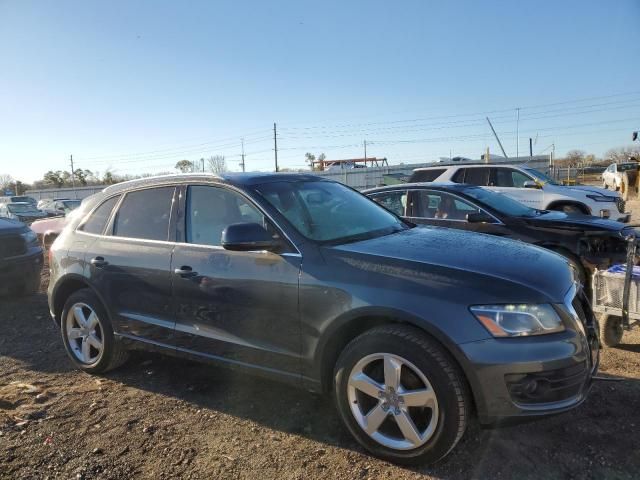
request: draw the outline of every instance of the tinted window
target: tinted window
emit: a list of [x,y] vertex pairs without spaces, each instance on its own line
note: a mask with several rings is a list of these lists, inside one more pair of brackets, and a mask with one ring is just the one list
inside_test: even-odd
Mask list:
[[381,205],[399,216],[405,216],[407,201],[407,191],[393,191],[389,192],[379,193],[371,195],[371,198]]
[[411,201],[415,212],[413,216],[419,218],[450,220],[461,220],[465,221],[467,214],[475,212],[481,212],[479,208],[472,204],[445,192],[438,191],[418,190],[411,191]]
[[291,182],[281,181],[256,186],[256,190],[284,216],[301,234],[313,240],[338,244],[390,234],[408,228],[405,224],[392,214],[364,196],[345,186],[336,182],[320,181]]
[[127,193],[115,217],[113,236],[116,236],[154,240],[167,240],[174,187],[163,187],[143,190]]
[[501,213],[511,216],[522,216],[531,217],[536,215],[536,210],[528,207],[519,202],[508,197],[506,195],[485,189],[469,187],[463,191],[468,196],[474,198],[484,205],[494,209]]
[[488,185],[489,168],[469,168],[464,170],[466,171],[463,183],[479,186],[484,186]]
[[207,245],[220,246],[222,232],[228,226],[235,223],[258,223],[264,226],[265,220],[261,212],[240,194],[223,188],[206,186],[190,186],[188,190],[186,224],[186,239],[188,243]]
[[492,184],[493,186],[504,187],[523,188],[526,181],[530,181],[533,179],[517,170],[503,168],[499,168],[494,170],[494,178]]
[[102,234],[112,211],[120,196],[115,196],[102,203],[90,216],[80,228],[80,230],[89,233],[98,234]]
[[441,169],[421,170],[413,172],[408,182],[431,182],[444,173],[446,169]]

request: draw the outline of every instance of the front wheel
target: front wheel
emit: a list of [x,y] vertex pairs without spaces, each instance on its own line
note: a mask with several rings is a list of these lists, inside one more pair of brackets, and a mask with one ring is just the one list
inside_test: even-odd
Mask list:
[[89,289],[82,289],[73,293],[67,300],[62,312],[61,331],[64,345],[68,355],[77,367],[89,373],[102,373],[117,367],[126,361],[128,355],[125,349],[115,338],[111,324],[106,311],[96,294]]
[[622,324],[622,318],[618,316],[603,314],[598,320],[599,325],[600,343],[607,347],[613,347],[618,345],[622,340],[624,332]]
[[373,329],[352,340],[339,357],[335,371],[335,398],[342,420],[358,442],[372,454],[391,461],[405,464],[432,463],[441,459],[451,451],[463,435],[469,418],[471,400],[466,382],[457,366],[445,350],[436,342],[419,330],[409,326],[391,325]]

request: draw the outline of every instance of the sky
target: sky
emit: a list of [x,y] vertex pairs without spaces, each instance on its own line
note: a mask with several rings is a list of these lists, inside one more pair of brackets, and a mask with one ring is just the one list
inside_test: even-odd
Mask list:
[[326,154],[329,159],[363,157],[363,141],[367,141],[367,156],[387,157],[390,164],[427,162],[453,154],[477,158],[488,147],[492,153],[501,153],[484,117],[490,116],[509,156],[528,153],[528,137],[535,139],[534,154],[550,152],[554,144],[557,157],[575,148],[600,155],[608,149],[631,144],[631,131],[640,129],[640,1],[397,1],[173,1],[63,1],[0,0],[0,171],[23,181],[37,180],[48,170],[68,170],[70,154],[78,168],[127,174],[170,172],[178,160],[224,155],[230,170],[239,170],[242,137],[245,145],[247,171],[274,169],[273,124],[277,123],[278,158],[281,167],[304,168],[304,153]]

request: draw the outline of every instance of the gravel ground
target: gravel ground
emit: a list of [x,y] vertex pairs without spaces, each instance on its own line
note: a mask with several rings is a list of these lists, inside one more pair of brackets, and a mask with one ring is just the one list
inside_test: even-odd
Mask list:
[[436,466],[408,469],[369,457],[351,438],[341,424],[330,400],[268,381],[234,374],[214,366],[147,354],[136,354],[124,367],[99,378],[74,370],[66,357],[59,333],[48,317],[44,288],[48,279],[45,272],[41,294],[23,299],[0,299],[0,479],[33,478],[228,478],[297,479],[320,478],[367,479],[448,478],[594,478],[638,478],[640,467],[639,435],[640,419],[640,330],[627,333],[622,345],[602,353],[601,376],[620,381],[597,381],[586,403],[569,413],[517,426],[483,431],[474,422],[452,454]]

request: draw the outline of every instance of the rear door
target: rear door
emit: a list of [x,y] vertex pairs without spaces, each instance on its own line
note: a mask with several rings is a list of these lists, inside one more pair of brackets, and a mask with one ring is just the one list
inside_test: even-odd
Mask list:
[[225,250],[221,245],[221,233],[230,224],[251,222],[263,224],[273,235],[284,239],[279,231],[251,200],[238,191],[222,185],[192,185],[182,191],[180,211],[185,213],[178,220],[180,240],[175,249],[171,266],[173,274],[173,297],[176,312],[175,343],[178,349],[229,362],[274,371],[297,378],[300,371],[300,325],[298,311],[298,283],[302,257],[292,245],[278,253],[263,251],[242,252]]
[[170,270],[175,238],[174,219],[174,200],[176,186],[163,186],[137,190],[126,193],[121,199],[103,235],[99,235],[87,248],[85,257],[90,279],[100,293],[113,321],[115,330],[125,336],[169,345],[173,335],[174,323],[171,298],[171,287],[172,277]]

